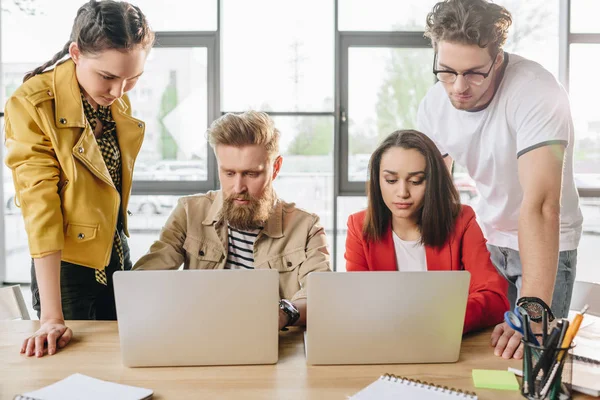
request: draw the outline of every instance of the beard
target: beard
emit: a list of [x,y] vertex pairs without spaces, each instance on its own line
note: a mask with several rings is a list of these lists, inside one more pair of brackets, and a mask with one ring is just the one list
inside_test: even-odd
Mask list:
[[[223,217],[232,228],[247,231],[256,229],[262,227],[269,217],[273,207],[275,196],[273,189],[269,186],[260,197],[253,197],[247,193],[237,194],[232,194],[223,199],[223,207],[221,212]],[[250,203],[243,205],[235,204],[235,200],[246,200]]]

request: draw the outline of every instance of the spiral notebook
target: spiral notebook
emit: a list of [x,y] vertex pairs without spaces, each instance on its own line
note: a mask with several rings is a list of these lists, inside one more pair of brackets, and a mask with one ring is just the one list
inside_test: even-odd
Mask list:
[[373,399],[380,400],[406,399],[423,400],[465,399],[474,400],[478,399],[477,395],[473,392],[464,391],[432,384],[429,383],[388,374],[386,374],[350,398],[352,400],[369,400]]

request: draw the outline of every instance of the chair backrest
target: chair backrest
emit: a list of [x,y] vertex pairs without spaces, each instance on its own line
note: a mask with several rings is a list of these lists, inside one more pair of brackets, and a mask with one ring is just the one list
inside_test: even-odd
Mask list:
[[22,293],[19,285],[12,285],[14,286],[0,287],[0,320],[13,320],[18,319],[29,320],[30,318]]
[[580,311],[587,303],[589,305],[588,314],[600,316],[600,284],[596,283],[577,281],[574,284],[570,308],[572,310]]

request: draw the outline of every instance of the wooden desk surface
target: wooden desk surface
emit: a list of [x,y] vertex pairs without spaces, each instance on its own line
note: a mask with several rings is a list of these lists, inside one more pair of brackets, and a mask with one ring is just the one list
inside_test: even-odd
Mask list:
[[[471,369],[505,369],[509,366],[519,368],[522,362],[514,360],[507,361],[494,356],[489,344],[489,331],[469,336],[464,339],[459,362],[454,364],[372,365],[344,366],[308,366],[305,361],[302,329],[294,329],[280,334],[279,361],[276,365],[254,366],[142,368],[127,368],[121,364],[117,322],[73,321],[69,324],[75,335],[73,341],[65,351],[38,359],[19,354],[19,348],[24,337],[36,330],[39,325],[39,321],[0,321],[0,399],[12,399],[14,395],[38,389],[78,372],[100,379],[153,389],[155,399],[345,399],[371,383],[384,373],[389,373],[465,390],[476,391],[480,399],[523,399],[518,392],[474,389],[471,375]],[[580,399],[592,398],[575,393],[575,398]]]

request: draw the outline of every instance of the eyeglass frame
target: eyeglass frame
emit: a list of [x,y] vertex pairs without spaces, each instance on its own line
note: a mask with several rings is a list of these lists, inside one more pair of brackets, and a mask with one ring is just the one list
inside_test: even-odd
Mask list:
[[[455,83],[459,75],[462,75],[468,82],[477,86],[481,85],[485,79],[487,79],[491,72],[496,62],[497,52],[492,58],[492,63],[489,69],[486,73],[474,71],[469,70],[461,73],[455,71],[447,70],[436,70],[436,66],[438,53],[436,50],[434,57],[432,70],[437,79],[439,80],[438,76],[437,78],[438,73],[449,73],[455,76],[454,80],[451,82],[445,82],[440,80],[440,82],[447,83]],[[476,83],[472,82],[467,79],[467,75],[478,75],[483,77],[482,83]]]

